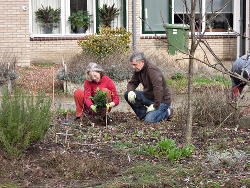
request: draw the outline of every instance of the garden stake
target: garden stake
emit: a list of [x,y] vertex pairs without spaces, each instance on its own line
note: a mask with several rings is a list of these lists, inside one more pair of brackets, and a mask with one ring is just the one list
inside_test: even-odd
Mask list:
[[107,118],[107,112],[106,110],[105,119],[106,127],[106,129],[108,125]]
[[52,108],[54,112],[55,108],[55,104],[54,102],[55,96],[54,98],[55,94],[54,89],[55,88],[54,79],[54,67],[52,67]]

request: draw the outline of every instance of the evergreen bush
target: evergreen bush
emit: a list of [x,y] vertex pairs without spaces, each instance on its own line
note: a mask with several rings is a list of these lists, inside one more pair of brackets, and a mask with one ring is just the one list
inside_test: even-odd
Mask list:
[[113,29],[109,27],[103,27],[98,35],[96,34],[90,35],[86,40],[82,40],[78,41],[78,45],[82,48],[84,52],[92,55],[97,57],[98,58],[102,58],[113,53],[123,53],[129,50],[130,39],[131,33],[127,32],[125,28],[119,28]]
[[27,148],[32,144],[42,139],[46,133],[51,123],[52,113],[50,109],[51,105],[51,99],[46,99],[44,95],[40,95],[36,97],[27,95],[23,92],[19,90],[15,90],[12,96],[8,91],[4,92],[0,108],[0,148],[5,152],[6,156],[10,156],[17,157]]

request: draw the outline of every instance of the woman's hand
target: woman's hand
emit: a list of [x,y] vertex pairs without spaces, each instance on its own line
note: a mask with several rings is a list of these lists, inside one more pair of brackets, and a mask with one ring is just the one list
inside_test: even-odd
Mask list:
[[115,103],[113,102],[109,102],[111,103],[106,104],[107,111],[111,110],[109,109],[115,106]]
[[96,105],[91,105],[90,108],[92,111],[96,113],[97,112],[96,109]]

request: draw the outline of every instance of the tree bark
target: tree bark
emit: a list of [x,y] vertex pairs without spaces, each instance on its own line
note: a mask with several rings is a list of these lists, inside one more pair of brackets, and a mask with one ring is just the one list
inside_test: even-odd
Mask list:
[[189,58],[189,62],[188,79],[188,102],[187,100],[188,105],[188,109],[186,131],[186,144],[191,144],[192,140],[192,133],[193,115],[193,107],[192,103],[193,99],[193,68],[195,49],[196,51],[197,45],[194,43],[196,42],[195,37],[195,14],[196,0],[192,0],[191,5],[190,25],[191,37],[191,46]]

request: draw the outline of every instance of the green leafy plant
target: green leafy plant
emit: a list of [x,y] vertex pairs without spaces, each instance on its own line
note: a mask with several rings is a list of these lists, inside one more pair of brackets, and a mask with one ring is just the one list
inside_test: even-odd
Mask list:
[[131,33],[127,32],[125,28],[120,28],[112,29],[108,27],[104,27],[103,29],[102,27],[100,34],[98,35],[94,34],[89,36],[87,40],[82,40],[78,41],[78,45],[82,48],[83,52],[90,54],[100,59],[101,58],[105,57],[113,53],[124,53],[128,51],[129,49],[130,39]]
[[174,73],[171,77],[171,79],[175,80],[179,80],[184,78],[184,75],[182,73],[176,72],[178,73]]
[[111,27],[111,22],[118,16],[120,11],[119,10],[119,9],[114,7],[115,4],[111,5],[113,6],[109,6],[106,4],[102,4],[104,5],[100,8],[99,9],[99,15],[101,24],[106,27]]
[[143,147],[143,151],[147,154],[158,158],[167,157],[168,160],[173,161],[177,160],[183,157],[187,157],[191,156],[194,150],[194,146],[192,145],[188,145],[184,147],[177,147],[175,144],[174,140],[170,139],[163,138],[162,140],[158,141],[156,145],[150,146],[145,146]]
[[51,123],[52,113],[50,109],[51,105],[51,100],[44,97],[46,96],[40,95],[37,97],[32,96],[28,96],[24,93],[20,91],[14,91],[12,96],[9,92],[5,91],[2,100],[0,108],[0,148],[5,152],[6,156],[11,156],[15,157],[19,156],[22,152],[32,144],[42,139],[46,133]]
[[80,11],[73,12],[70,17],[69,15],[68,21],[69,20],[71,24],[71,26],[74,32],[79,32],[82,27],[83,31],[81,32],[86,32],[86,31],[88,28],[90,24],[90,16],[88,12],[89,11],[78,10]]
[[107,105],[108,99],[107,92],[105,91],[103,91],[98,88],[97,89],[94,97],[91,96],[90,98],[91,98],[93,102],[97,107],[98,108],[106,108],[106,103]]
[[52,32],[53,27],[57,27],[60,22],[60,18],[61,10],[60,8],[56,9],[55,9],[50,6],[44,7],[45,6],[41,5],[41,9],[40,7],[36,12],[35,10],[36,21],[40,23],[41,23],[42,27],[44,27],[44,29],[47,29],[47,33]]

